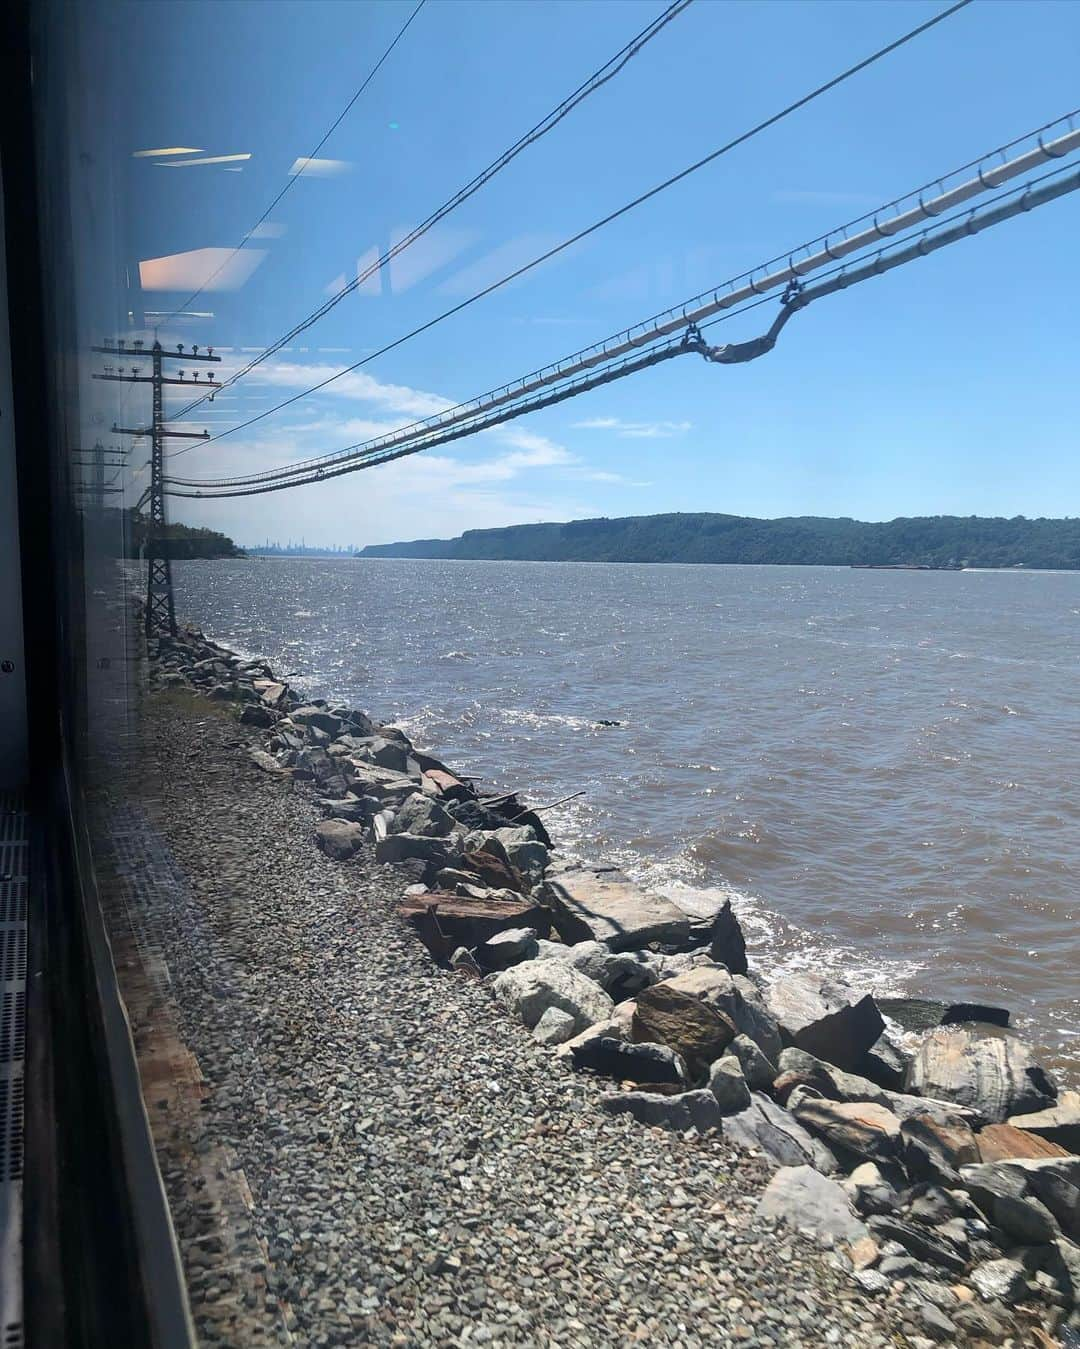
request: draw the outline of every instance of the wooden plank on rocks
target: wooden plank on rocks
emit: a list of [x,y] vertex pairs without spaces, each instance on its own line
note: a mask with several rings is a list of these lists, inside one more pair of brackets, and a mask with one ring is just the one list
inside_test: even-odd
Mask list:
[[514,928],[531,927],[542,937],[550,931],[551,914],[541,906],[524,898],[517,901],[465,897],[443,892],[429,892],[407,896],[399,902],[398,913],[414,927],[420,937],[437,958],[446,959],[459,947],[473,948],[501,932]]

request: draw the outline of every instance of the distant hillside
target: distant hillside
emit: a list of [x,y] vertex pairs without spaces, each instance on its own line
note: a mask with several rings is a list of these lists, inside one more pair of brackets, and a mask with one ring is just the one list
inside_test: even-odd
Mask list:
[[[217,531],[176,523],[170,523],[165,526],[165,553],[174,560],[237,558],[247,556],[229,537]],[[125,557],[138,558],[146,544],[150,524],[149,517],[130,508],[121,511],[114,508],[107,508],[102,512],[99,524],[105,547],[122,549]]]
[[900,518],[887,522],[862,522],[847,518],[793,517],[769,520],[710,513],[681,513],[471,530],[449,541],[432,539],[365,547],[360,557],[675,563],[842,565],[962,565],[991,568],[1020,566],[1044,569],[1080,569],[1080,518],[1050,519],[957,517],[947,516]]

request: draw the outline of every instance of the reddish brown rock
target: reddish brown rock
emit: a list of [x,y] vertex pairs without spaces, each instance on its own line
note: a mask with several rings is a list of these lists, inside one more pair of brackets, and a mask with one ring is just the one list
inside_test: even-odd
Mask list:
[[959,1184],[959,1168],[979,1161],[978,1141],[969,1124],[958,1115],[950,1116],[925,1112],[911,1115],[901,1124],[901,1141],[904,1163],[912,1180],[928,1180],[953,1185]]
[[407,896],[400,902],[398,911],[437,959],[445,960],[459,947],[473,948],[499,933],[513,928],[528,927],[546,935],[550,930],[550,916],[545,909],[524,899],[519,902],[469,898],[438,892]]
[[983,1164],[1013,1159],[1026,1159],[1037,1160],[1046,1158],[1070,1156],[1068,1150],[1053,1142],[1026,1130],[1007,1124],[992,1124],[985,1127],[979,1134],[977,1139],[979,1159]]
[[518,892],[523,891],[524,883],[521,876],[511,864],[486,851],[472,851],[463,854],[457,864],[458,868],[476,875],[482,883],[492,889],[508,889]]
[[736,1026],[726,1015],[696,998],[665,983],[659,983],[637,994],[632,1026],[632,1036],[635,1041],[666,1044],[683,1058],[692,1077],[703,1074],[721,1055],[737,1034]]

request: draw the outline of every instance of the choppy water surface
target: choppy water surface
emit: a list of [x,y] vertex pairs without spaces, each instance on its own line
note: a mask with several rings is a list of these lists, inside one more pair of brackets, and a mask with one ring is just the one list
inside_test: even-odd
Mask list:
[[812,568],[252,559],[174,564],[180,613],[236,649],[265,655],[311,696],[340,697],[398,725],[486,789],[523,788],[542,803],[584,788],[586,795],[548,815],[556,841],[573,851],[616,859],[643,882],[733,887],[759,966],[812,967],[871,982],[875,989],[1005,1004],[1052,1063],[1080,1072],[1080,986],[1077,929],[1080,847],[1080,713],[1077,706],[1080,575],[1067,573],[913,573]]

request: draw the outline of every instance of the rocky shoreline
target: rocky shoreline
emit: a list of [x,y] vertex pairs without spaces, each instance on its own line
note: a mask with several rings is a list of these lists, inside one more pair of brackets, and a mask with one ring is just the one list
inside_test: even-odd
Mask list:
[[[151,686],[189,691],[236,709],[240,724],[253,728],[243,752],[268,776],[306,794],[320,814],[309,844],[345,870],[371,855],[399,879],[396,922],[456,981],[489,995],[562,1070],[596,1086],[593,1109],[671,1141],[720,1139],[772,1172],[753,1200],[757,1222],[780,1233],[785,1225],[827,1249],[828,1259],[880,1318],[887,1308],[901,1312],[897,1334],[859,1343],[1080,1343],[1080,1094],[1059,1091],[1022,1042],[1002,1029],[1002,1010],[895,1000],[880,1005],[868,995],[800,973],[764,982],[750,969],[737,918],[725,900],[706,916],[681,910],[676,898],[643,891],[614,868],[560,858],[537,812],[515,795],[480,800],[474,788],[391,726],[377,726],[363,712],[302,699],[262,661],[246,661],[190,629],[151,644]],[[812,1342],[787,1326],[787,1336],[765,1335],[758,1343]],[[897,1022],[920,1037],[911,1047],[894,1035]]]

